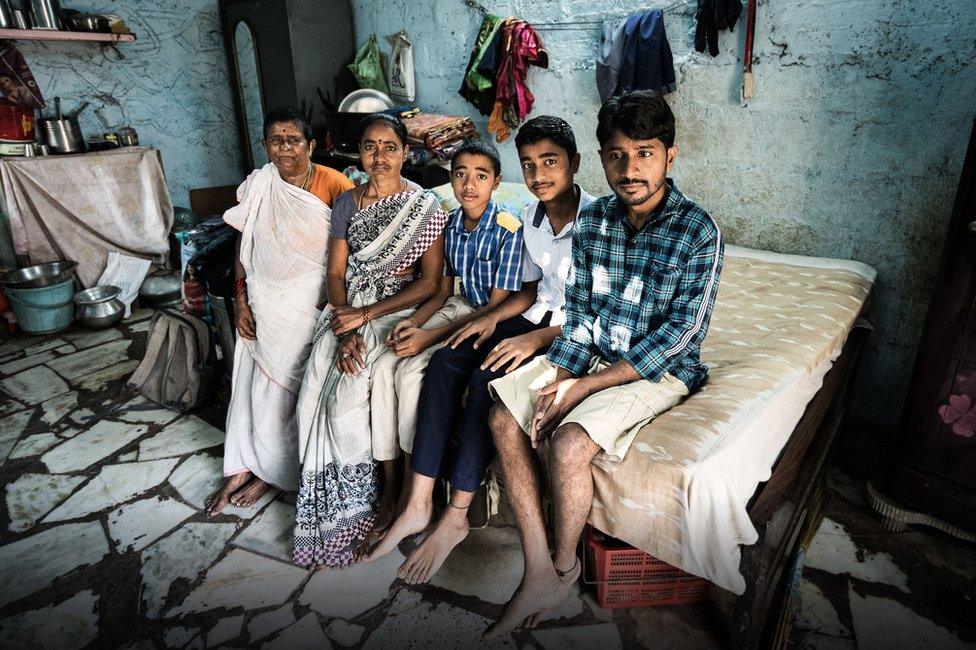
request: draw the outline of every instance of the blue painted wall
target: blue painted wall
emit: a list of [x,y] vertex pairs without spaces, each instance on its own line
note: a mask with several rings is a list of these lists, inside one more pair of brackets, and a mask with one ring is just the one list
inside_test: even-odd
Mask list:
[[[738,104],[745,25],[721,36],[721,55],[714,59],[693,51],[694,1],[667,13],[666,27],[675,58],[679,89],[668,97],[678,119],[679,158],[674,175],[682,189],[712,213],[731,243],[791,253],[858,259],[879,270],[872,319],[877,331],[864,359],[855,397],[855,414],[862,423],[890,429],[898,419],[973,118],[976,89],[976,3],[971,0],[815,0],[780,2],[759,1],[755,52],[756,96],[746,109]],[[520,17],[539,25],[550,55],[550,70],[531,69],[528,82],[538,101],[535,112],[562,115],[574,125],[584,157],[580,179],[591,192],[606,193],[606,186],[596,153],[595,120],[599,105],[593,72],[602,19],[672,2],[640,4],[598,0],[484,0],[492,14]],[[473,109],[456,93],[482,17],[459,0],[419,3],[400,0],[353,0],[357,44],[377,32],[383,50],[389,52],[384,37],[404,27],[415,45],[418,105],[431,111],[472,115]],[[513,143],[502,144],[503,174],[510,180],[520,180]]]
[[228,184],[241,180],[239,145],[228,77],[227,66],[216,0],[169,0],[160,3],[141,0],[77,0],[62,4],[77,10],[119,14],[137,35],[138,41],[116,46],[125,58],[119,61],[117,53],[94,44],[19,41],[16,46],[23,53],[52,111],[54,96],[61,96],[65,109],[72,109],[84,101],[92,103],[79,119],[84,135],[113,131],[127,125],[136,128],[142,144],[160,149],[174,205],[189,206],[188,189]]

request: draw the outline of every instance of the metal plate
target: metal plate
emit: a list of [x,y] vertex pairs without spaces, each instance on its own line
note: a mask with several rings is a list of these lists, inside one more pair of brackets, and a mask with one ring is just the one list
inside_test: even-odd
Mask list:
[[380,91],[372,89],[359,89],[349,94],[343,99],[338,108],[340,112],[372,113],[387,110],[394,106],[393,102],[388,95]]

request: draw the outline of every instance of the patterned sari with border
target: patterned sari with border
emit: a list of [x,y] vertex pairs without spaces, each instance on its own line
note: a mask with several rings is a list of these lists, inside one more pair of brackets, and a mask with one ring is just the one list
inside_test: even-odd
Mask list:
[[[355,551],[372,529],[379,494],[379,471],[372,455],[369,408],[371,366],[385,350],[386,334],[413,309],[376,318],[358,329],[366,344],[366,368],[354,375],[344,375],[335,367],[338,341],[328,327],[330,309],[325,309],[320,319],[299,398],[298,415],[302,469],[297,500],[293,558],[297,565],[344,566],[352,562]],[[435,195],[428,191],[408,191],[389,196],[357,212],[350,221],[347,236],[350,252],[346,280],[348,304],[357,307],[373,304],[401,291],[415,276],[398,274],[412,267],[443,231],[447,218]]]

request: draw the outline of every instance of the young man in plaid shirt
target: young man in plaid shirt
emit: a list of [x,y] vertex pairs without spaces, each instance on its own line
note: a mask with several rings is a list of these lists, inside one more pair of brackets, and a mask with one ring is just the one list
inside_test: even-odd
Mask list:
[[[674,116],[660,93],[640,90],[608,100],[600,110],[597,131],[602,164],[613,195],[594,200],[578,217],[573,236],[573,268],[566,290],[566,321],[547,355],[490,384],[497,397],[490,425],[502,464],[508,498],[517,520],[524,551],[524,579],[499,621],[486,631],[486,637],[498,636],[519,626],[534,627],[544,612],[561,604],[581,572],[575,550],[592,504],[593,488],[590,463],[601,451],[610,461],[621,461],[640,428],[676,404],[705,381],[707,370],[699,358],[700,344],[706,333],[719,281],[724,249],[719,229],[708,214],[684,196],[667,177],[676,157]],[[542,471],[534,450],[545,437],[550,437],[549,463],[555,519],[555,553],[550,555],[542,509]]]

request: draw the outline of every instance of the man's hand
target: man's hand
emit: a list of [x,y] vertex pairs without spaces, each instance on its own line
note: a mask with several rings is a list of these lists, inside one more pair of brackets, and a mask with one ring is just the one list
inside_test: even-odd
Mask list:
[[235,320],[235,324],[239,334],[243,338],[247,340],[256,340],[256,326],[252,311],[245,298],[243,296],[235,300],[235,309],[236,315]]
[[401,358],[415,356],[423,351],[433,344],[434,338],[430,331],[414,327],[408,327],[401,331],[397,336],[397,341],[394,348],[394,352]]
[[394,349],[401,333],[405,330],[418,327],[416,323],[408,317],[398,322],[390,331],[386,338],[386,343],[389,348]]
[[528,332],[528,333],[506,339],[498,343],[491,351],[481,366],[482,371],[488,369],[494,372],[508,365],[504,372],[509,373],[520,366],[525,360],[531,357],[542,347],[536,332]]
[[558,425],[568,413],[591,394],[588,384],[585,379],[575,378],[568,378],[554,381],[538,391],[538,397],[529,433],[532,447],[537,448],[539,442],[550,434]]
[[363,319],[364,313],[362,309],[347,306],[334,307],[330,320],[330,328],[337,337],[354,330],[363,325]]
[[366,367],[365,361],[366,347],[363,337],[358,333],[353,332],[340,339],[336,361],[336,365],[340,372],[349,375],[353,375]]
[[493,334],[497,325],[497,321],[493,318],[489,316],[483,316],[468,323],[456,331],[447,341],[445,345],[456,349],[459,344],[465,340],[474,336],[477,337],[473,345],[474,349],[476,349]]

